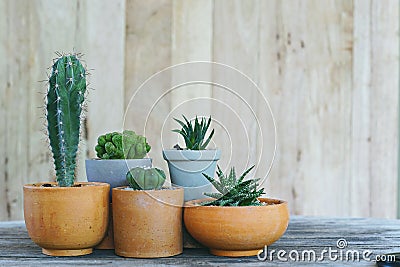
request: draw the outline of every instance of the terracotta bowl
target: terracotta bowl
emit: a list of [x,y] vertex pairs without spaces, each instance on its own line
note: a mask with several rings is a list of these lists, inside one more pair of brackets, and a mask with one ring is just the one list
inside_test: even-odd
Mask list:
[[251,256],[257,255],[260,250],[276,241],[283,235],[287,228],[289,220],[289,212],[287,202],[274,199],[260,198],[260,201],[269,204],[264,206],[229,207],[211,206],[198,206],[198,204],[208,199],[203,199],[186,202],[184,212],[184,222],[187,230],[197,241],[210,249],[210,253],[215,255],[232,257]]
[[[55,256],[76,256],[90,254],[95,246],[103,239],[107,228],[109,208],[109,193],[110,185],[105,183],[94,183],[80,182],[81,187],[41,187],[44,183],[28,184],[23,187],[24,193],[24,216],[27,229],[32,241],[41,247],[44,254]],[[56,183],[45,183],[54,185]]]

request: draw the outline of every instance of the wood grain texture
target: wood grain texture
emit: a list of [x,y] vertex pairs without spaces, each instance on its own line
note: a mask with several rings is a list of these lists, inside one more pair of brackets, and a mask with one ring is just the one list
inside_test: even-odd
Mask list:
[[118,257],[110,250],[95,250],[93,254],[81,257],[62,258],[56,257],[49,257],[41,254],[41,249],[30,240],[27,233],[23,222],[0,222],[0,248],[2,252],[0,256],[0,265],[36,266],[45,264],[53,266],[69,266],[73,265],[88,266],[110,266],[140,266],[195,266],[199,265],[214,266],[313,266],[375,266],[374,262],[350,260],[330,260],[327,253],[322,261],[294,261],[289,259],[287,262],[281,261],[276,257],[277,251],[284,250],[288,253],[293,250],[297,250],[300,254],[305,251],[314,250],[317,256],[321,255],[322,250],[330,248],[340,251],[337,247],[337,240],[344,238],[347,242],[347,247],[342,250],[344,255],[348,250],[362,252],[367,250],[371,252],[370,258],[374,259],[376,255],[398,251],[398,244],[400,240],[400,224],[398,220],[371,219],[359,219],[293,216],[286,232],[280,239],[268,248],[269,252],[276,251],[272,260],[260,261],[255,257],[229,258],[209,255],[206,249],[185,249],[183,254],[174,257],[155,259],[138,259]]
[[370,98],[371,88],[371,47],[371,1],[354,1],[354,32],[353,55],[353,83],[352,106],[352,138],[351,185],[351,192],[354,192],[351,196],[351,213],[356,216],[361,216],[362,214],[371,215],[370,202],[370,198],[371,168],[367,167],[370,163],[371,159],[370,146],[371,139],[370,134],[370,124],[371,104],[374,100]]
[[[349,1],[297,1],[290,5],[281,1],[269,1],[260,9],[269,11],[261,23],[260,82],[272,104],[277,123],[278,133],[278,145],[277,160],[267,185],[272,195],[286,199],[291,203],[291,211],[295,214],[327,214],[341,216],[368,216],[371,212],[369,206],[374,200],[370,195],[371,183],[379,183],[381,175],[369,173],[375,167],[369,167],[376,154],[371,151],[373,147],[369,138],[369,125],[372,113],[382,115],[386,112],[374,110],[370,101],[377,105],[384,103],[392,110],[391,115],[397,116],[398,92],[397,79],[392,80],[394,85],[387,87],[385,91],[392,96],[392,103],[384,100],[380,97],[369,98],[369,94],[373,91],[368,82],[369,76],[376,76],[370,72],[369,50],[372,45],[369,40],[370,6],[365,2],[357,2],[353,7]],[[377,191],[381,192],[386,191],[384,199],[391,202],[389,210],[396,206],[396,182],[397,172],[393,172],[389,185],[382,191],[383,183]],[[395,134],[389,143],[397,147],[397,128],[388,132]],[[381,217],[396,217],[396,211],[389,212]],[[270,17],[275,15],[276,20],[269,25]],[[384,142],[379,142],[379,149],[385,147]],[[396,160],[397,150],[392,148]],[[393,37],[394,45],[399,41]],[[393,47],[390,53],[397,53]],[[398,124],[389,124],[395,128]],[[330,11],[326,13],[328,4]],[[298,19],[292,20],[295,15]]]
[[[235,166],[238,172],[242,172],[249,167],[257,163],[257,122],[253,113],[257,108],[257,91],[251,82],[238,72],[218,65],[213,70],[213,81],[226,87],[229,89],[213,86],[212,97],[218,101],[212,102],[212,110],[215,118],[219,123],[220,127],[216,128],[217,133],[214,140],[217,146],[221,147],[223,158],[218,162],[223,170],[228,171],[231,166]],[[258,82],[258,51],[259,15],[260,1],[233,1],[215,0],[214,7],[213,58],[215,62],[225,64],[242,72],[252,80]]]
[[[167,169],[161,153],[163,146],[169,148],[182,140],[170,131],[178,126],[170,119],[184,113],[191,117],[195,115],[213,116],[216,133],[213,145],[223,149],[223,156],[219,163],[225,169],[234,164],[239,172],[253,164],[259,165],[255,175],[261,178],[266,174],[273,155],[274,135],[271,116],[262,95],[269,101],[276,120],[278,146],[274,165],[267,181],[263,183],[269,196],[288,200],[292,214],[346,216],[396,217],[398,196],[399,74],[399,2],[394,0],[329,0],[237,1],[215,0],[198,1],[82,0],[7,0],[0,3],[0,54],[4,60],[0,61],[0,146],[4,151],[0,156],[0,220],[22,219],[22,185],[29,182],[51,180],[54,176],[51,154],[45,139],[45,125],[42,110],[46,85],[37,81],[46,80],[46,68],[50,66],[55,51],[69,52],[74,49],[85,54],[84,58],[92,73],[88,106],[78,161],[77,178],[85,181],[84,159],[94,156],[94,147],[98,135],[108,131],[130,129],[146,135],[152,147],[149,157],[153,158],[153,165]],[[170,72],[152,79],[139,91],[139,86],[152,75],[172,65],[193,60],[221,62],[237,69],[250,78],[261,88],[261,95],[249,80],[240,79],[241,75],[232,68],[217,65],[204,76],[213,81],[222,83],[234,91],[211,85],[189,85],[168,93],[172,85],[187,77],[181,72],[182,78]]]
[[[196,61],[212,61],[213,55],[212,47],[213,39],[213,1],[193,1],[180,0],[173,1],[172,18],[172,34],[171,59],[173,65]],[[169,95],[171,101],[170,106],[170,114],[165,117],[166,122],[165,127],[166,131],[163,134],[163,140],[169,140],[162,144],[170,149],[177,143],[184,147],[183,140],[170,130],[178,127],[178,125],[172,118],[182,118],[182,113],[189,118],[193,118],[197,115],[207,117],[211,115],[211,105],[212,87],[208,84],[195,84],[179,86],[188,80],[188,77],[192,77],[192,80],[203,80],[210,83],[212,79],[212,71],[210,68],[200,75],[192,75],[201,70],[197,68],[190,68],[186,71],[172,71],[171,84],[171,88],[176,87]]]
[[[398,124],[399,108],[398,89],[399,91],[399,23],[399,2],[389,0],[384,2],[378,1],[371,1],[371,71],[370,88],[371,96],[370,115],[371,120],[370,124],[371,142],[370,151],[371,155],[370,166],[372,178],[370,184],[371,191],[370,198],[371,216],[382,217],[390,217],[397,212],[396,202],[397,202],[396,192],[398,179],[396,179],[398,167],[398,149],[399,128]],[[385,42],[382,40],[393,40],[389,42]],[[392,77],[398,77],[394,80]]]
[[[5,12],[8,18],[7,23],[7,34],[6,39],[1,41],[7,42],[7,50],[2,52],[7,55],[6,88],[4,98],[6,110],[4,121],[5,121],[5,136],[6,140],[5,147],[5,156],[6,156],[4,169],[5,175],[5,184],[6,212],[0,215],[5,219],[14,219],[21,218],[22,212],[22,197],[20,193],[24,179],[26,179],[28,172],[28,165],[21,162],[27,163],[28,159],[29,139],[27,138],[29,131],[27,122],[31,119],[28,111],[30,106],[29,97],[24,96],[28,93],[27,88],[30,88],[30,59],[29,54],[20,53],[20,51],[30,51],[30,45],[29,40],[30,30],[28,26],[30,22],[29,7],[29,2],[24,10],[20,8],[22,1],[7,1]],[[18,106],[18,110],[14,109]]]
[[[0,221],[8,220],[7,203],[8,205],[7,186],[8,174],[7,170],[8,160],[6,153],[0,153],[0,184],[2,185],[1,189],[0,198]],[[4,1],[0,1],[0,25],[2,25],[2,29],[0,32],[0,54],[5,54],[8,49],[7,34],[8,36],[8,22],[6,14],[8,13],[8,3]],[[5,117],[7,113],[6,99],[5,97],[10,83],[0,82],[0,114]],[[3,118],[5,119],[0,120],[0,146],[6,149],[7,137],[6,132],[7,122],[7,118]],[[8,81],[8,67],[6,61],[0,61],[0,81]]]
[[147,1],[134,1],[128,0],[126,8],[126,43],[125,72],[125,108],[124,129],[131,129],[136,131],[137,133],[145,135],[152,148],[148,156],[153,158],[153,165],[166,169],[166,164],[162,157],[162,142],[160,138],[165,116],[169,113],[170,107],[170,98],[168,95],[157,101],[170,87],[171,81],[171,75],[162,75],[157,78],[151,79],[149,83],[142,84],[154,74],[171,65],[172,21],[172,8],[173,2],[164,0],[162,1],[155,0]]
[[84,157],[95,157],[95,153],[94,148],[97,142],[97,137],[102,134],[112,131],[121,131],[123,122],[125,83],[124,79],[125,63],[125,17],[126,11],[125,4],[125,0],[109,1],[93,1],[82,1],[85,13],[82,15],[86,20],[83,30],[85,34],[83,37],[85,41],[84,46],[85,59],[92,69],[90,79],[90,83],[89,87],[94,89],[89,92],[88,112],[85,126],[87,130],[87,149],[88,153]]

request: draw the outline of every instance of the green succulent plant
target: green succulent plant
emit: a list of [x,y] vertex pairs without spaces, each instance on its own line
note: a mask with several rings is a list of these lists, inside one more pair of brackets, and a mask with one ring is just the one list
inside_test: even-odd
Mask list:
[[177,122],[182,126],[182,129],[176,129],[171,131],[181,134],[184,139],[187,149],[192,150],[204,150],[207,146],[211,140],[214,134],[214,128],[206,140],[206,134],[210,125],[211,121],[211,115],[207,121],[204,117],[199,121],[198,117],[195,118],[194,123],[190,122],[183,114],[184,122],[175,118],[173,119]]
[[47,102],[46,106],[48,135],[53,156],[56,173],[56,180],[59,186],[64,187],[69,187],[73,186],[75,178],[76,158],[80,136],[82,106],[85,99],[86,85],[86,71],[79,59],[79,55],[75,54],[68,54],[64,55],[58,54],[59,58],[54,62],[49,80],[49,88],[47,94]]
[[200,205],[207,206],[259,206],[263,204],[257,199],[264,193],[264,188],[257,190],[258,184],[259,179],[254,179],[244,180],[245,176],[255,167],[253,166],[248,169],[237,179],[234,166],[231,169],[229,175],[225,175],[218,165],[218,169],[216,173],[220,181],[218,181],[204,173],[203,174],[213,185],[217,189],[218,193],[204,193],[204,195],[215,198],[215,200],[204,202]]
[[161,188],[166,180],[166,176],[163,170],[156,168],[151,168],[135,167],[128,172],[126,176],[127,181],[130,187],[137,190],[156,190]]
[[147,142],[145,136],[137,135],[134,131],[126,130],[121,133],[115,132],[105,134],[98,137],[97,144],[95,148],[98,158],[103,159],[141,159],[150,151],[151,147]]

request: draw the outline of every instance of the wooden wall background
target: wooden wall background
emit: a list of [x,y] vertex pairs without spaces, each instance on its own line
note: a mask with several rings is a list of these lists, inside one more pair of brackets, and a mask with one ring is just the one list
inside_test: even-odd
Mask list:
[[[167,90],[170,79],[161,80],[145,94],[137,106],[128,106],[130,98],[140,85],[151,75],[174,64],[195,60],[220,62],[239,69],[258,84],[270,103],[276,120],[278,144],[274,166],[265,185],[270,196],[286,199],[290,204],[291,214],[346,216],[396,217],[398,196],[399,46],[399,2],[395,0],[263,0],[240,1],[218,0],[195,1],[87,0],[1,0],[0,5],[0,205],[0,220],[18,220],[23,218],[22,185],[29,182],[51,180],[53,176],[51,157],[43,134],[44,124],[42,109],[45,85],[37,82],[46,78],[46,67],[49,67],[55,51],[70,51],[74,48],[85,55],[86,62],[92,70],[88,109],[83,138],[80,149],[78,173],[79,180],[85,180],[84,158],[94,156],[93,148],[98,134],[123,128],[124,114],[128,109],[125,126],[146,134],[153,147],[150,154],[157,166],[166,167],[161,155],[161,130],[177,126],[169,122],[162,128],[168,113],[185,101],[198,97],[222,99],[232,108],[238,107],[238,100],[212,86],[201,85],[175,91],[163,98],[144,126],[144,118],[147,111],[142,108]],[[221,134],[214,141],[223,151],[222,166],[235,165],[239,171],[256,161],[260,151],[259,134],[252,118],[244,118],[244,126],[237,125],[237,118],[212,100],[181,107],[191,114],[212,115],[224,125],[215,124]],[[238,91],[262,118],[265,107],[256,92],[244,88]],[[177,140],[175,136],[167,134],[163,144],[171,144]],[[238,133],[247,128],[249,138],[248,145]],[[263,157],[258,174],[262,175],[267,165]],[[269,139],[272,131],[269,125],[263,125]],[[222,126],[230,129],[231,142]]]

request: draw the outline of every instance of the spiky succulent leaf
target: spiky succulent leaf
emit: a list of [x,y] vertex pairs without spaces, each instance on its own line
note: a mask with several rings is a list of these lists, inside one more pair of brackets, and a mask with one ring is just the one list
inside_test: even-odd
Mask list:
[[183,114],[184,121],[174,118],[174,120],[183,128],[171,130],[181,135],[184,139],[187,149],[192,150],[202,150],[206,149],[212,138],[214,134],[214,128],[211,132],[207,139],[206,134],[209,128],[211,121],[211,115],[207,122],[205,118],[202,118],[200,121],[196,115],[196,117],[193,122],[188,120]]
[[244,180],[245,176],[255,167],[253,166],[251,167],[243,173],[239,179],[236,178],[236,173],[234,167],[232,167],[228,175],[225,175],[222,171],[218,165],[216,173],[220,181],[218,181],[204,173],[203,174],[213,185],[217,189],[219,193],[205,193],[205,195],[216,199],[214,200],[201,203],[204,206],[258,206],[262,203],[257,199],[264,193],[264,189],[257,190],[258,184],[259,179]]

